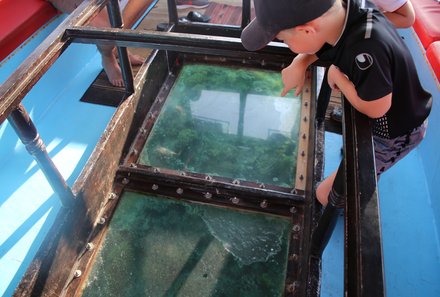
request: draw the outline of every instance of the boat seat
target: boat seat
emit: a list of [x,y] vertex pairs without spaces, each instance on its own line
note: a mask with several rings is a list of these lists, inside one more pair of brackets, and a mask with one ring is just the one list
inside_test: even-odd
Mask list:
[[52,18],[58,13],[56,9],[50,3],[45,0],[0,0],[0,62],[5,58],[44,24]]
[[429,45],[435,41],[440,40],[440,3],[436,0],[412,0],[411,2],[414,8],[416,17],[413,27],[425,49],[428,49]]
[[426,52],[426,55],[429,62],[439,82],[440,80],[440,41],[436,41],[431,44],[428,48]]

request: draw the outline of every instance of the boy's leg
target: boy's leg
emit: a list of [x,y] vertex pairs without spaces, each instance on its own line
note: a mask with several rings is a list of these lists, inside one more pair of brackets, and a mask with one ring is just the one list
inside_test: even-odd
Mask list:
[[386,139],[375,136],[373,137],[374,143],[375,154],[376,170],[377,177],[379,178],[381,174],[390,168],[415,148],[423,139],[425,135],[428,123],[427,119],[423,124],[406,135],[402,136],[392,139]]
[[[420,126],[407,135],[402,136],[394,139],[385,139],[374,136],[373,138],[374,142],[375,155],[376,171],[377,180],[381,174],[390,168],[417,146],[422,141],[425,136],[428,123],[428,120],[424,120],[426,121]],[[324,206],[326,206],[330,200],[333,205],[340,207],[338,202],[345,201],[341,196],[342,192],[338,194],[338,193],[334,191],[334,183],[339,169],[331,174],[320,183],[316,190],[316,195],[319,202]],[[338,201],[335,203],[332,201]]]
[[[102,58],[102,65],[111,84],[115,86],[122,87],[124,86],[121,69],[117,60],[115,48],[111,46],[97,46]],[[126,6],[124,4],[122,17],[125,23],[123,27],[131,27],[140,15],[140,11],[147,8],[151,0],[128,0]],[[57,9],[65,13],[70,13],[80,5],[84,0],[49,0]],[[91,21],[91,25],[97,27],[110,27],[110,24],[107,11],[108,10],[104,9]],[[136,65],[140,65],[145,61],[142,57],[128,53],[131,64]]]
[[345,201],[345,197],[343,196],[344,190],[344,159],[340,163],[339,168],[322,181],[318,186],[316,190],[316,196],[318,200],[323,206],[327,206],[327,204],[331,204],[333,206],[337,208],[343,208]]
[[[106,73],[111,84],[118,87],[123,87],[124,85],[121,69],[117,60],[117,53],[115,47],[107,46],[97,46],[102,56],[102,65]],[[125,28],[131,28],[147,7],[151,4],[151,0],[125,0],[121,1],[123,13],[122,12],[123,26]],[[109,23],[108,14],[106,10],[102,10],[94,20],[94,24],[100,27],[110,26]],[[132,65],[141,65],[145,60],[140,56],[133,54],[128,51],[128,56],[129,60]]]
[[333,186],[334,181],[337,173],[337,171],[334,171],[319,184],[316,190],[316,197],[320,203],[324,206],[328,205],[328,200],[330,192]]

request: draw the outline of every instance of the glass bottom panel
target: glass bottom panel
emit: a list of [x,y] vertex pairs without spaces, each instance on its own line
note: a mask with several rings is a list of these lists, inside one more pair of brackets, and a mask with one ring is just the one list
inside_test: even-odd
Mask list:
[[289,239],[291,224],[289,219],[277,216],[227,209],[214,206],[191,203],[128,192],[123,195],[110,223],[108,231],[87,280],[82,296],[150,296],[154,297],[161,296],[227,296],[254,297],[283,296],[285,284]]
[[180,170],[289,187],[293,186],[295,180],[298,137],[300,122],[301,99],[293,96],[291,91],[285,98],[279,96],[283,88],[280,72],[266,70],[199,64],[188,64],[183,66],[140,156],[139,163],[156,167]]

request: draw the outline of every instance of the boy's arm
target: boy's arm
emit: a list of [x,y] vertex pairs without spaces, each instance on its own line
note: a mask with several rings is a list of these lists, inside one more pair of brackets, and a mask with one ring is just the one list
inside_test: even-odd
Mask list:
[[291,64],[287,67],[282,70],[282,79],[284,86],[281,96],[285,96],[290,89],[296,88],[294,96],[298,96],[302,90],[305,80],[305,72],[309,65],[319,59],[316,55],[304,54],[298,54],[293,60]]
[[335,65],[331,65],[328,72],[328,83],[332,89],[339,89],[355,109],[371,118],[379,118],[383,116],[388,111],[391,105],[392,92],[382,97],[372,101],[366,101],[359,97],[354,85],[353,84],[344,73],[342,73]]
[[392,12],[384,12],[384,14],[391,22],[396,28],[406,28],[410,27],[414,24],[415,20],[415,13],[412,5],[410,1],[408,0],[405,4],[396,10]]

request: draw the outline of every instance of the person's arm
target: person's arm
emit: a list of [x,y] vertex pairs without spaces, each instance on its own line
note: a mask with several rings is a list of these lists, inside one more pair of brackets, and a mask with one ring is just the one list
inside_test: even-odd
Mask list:
[[282,70],[282,79],[284,86],[281,96],[285,96],[290,89],[296,88],[294,96],[298,96],[302,90],[305,80],[305,73],[309,65],[319,59],[316,55],[304,54],[298,54],[293,60],[291,64],[287,67]]
[[329,86],[333,89],[339,89],[355,109],[371,118],[379,118],[383,116],[388,111],[391,106],[392,92],[382,97],[372,101],[366,101],[359,97],[354,85],[353,84],[344,73],[342,73],[335,65],[331,65],[328,72],[328,80]]
[[415,20],[415,13],[412,5],[410,1],[408,0],[405,4],[396,10],[392,12],[384,12],[384,14],[396,28],[406,28],[410,27],[414,24]]

